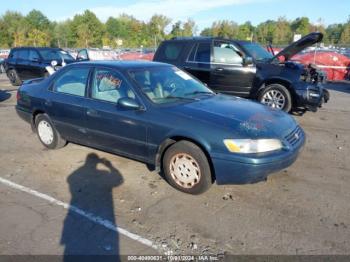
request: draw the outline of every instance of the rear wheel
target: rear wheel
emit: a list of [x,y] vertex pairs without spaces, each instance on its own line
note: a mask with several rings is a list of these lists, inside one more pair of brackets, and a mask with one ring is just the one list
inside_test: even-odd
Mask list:
[[163,157],[163,169],[166,179],[170,185],[183,192],[191,194],[199,194],[204,192],[209,189],[212,184],[212,178],[210,166],[206,156],[198,146],[188,141],[179,141],[168,148]]
[[16,71],[17,70],[12,69],[7,72],[7,75],[10,81],[13,86],[18,86],[22,84],[22,82],[19,77]]
[[266,105],[270,107],[282,110],[286,112],[290,111],[292,106],[292,102],[290,93],[286,87],[282,85],[278,84],[271,84],[266,87],[260,94],[258,99],[261,103]]
[[62,139],[60,135],[57,130],[56,130],[49,117],[45,114],[39,114],[35,119],[35,124],[38,137],[42,144],[46,147],[50,149],[57,149],[62,147],[66,145],[66,140]]

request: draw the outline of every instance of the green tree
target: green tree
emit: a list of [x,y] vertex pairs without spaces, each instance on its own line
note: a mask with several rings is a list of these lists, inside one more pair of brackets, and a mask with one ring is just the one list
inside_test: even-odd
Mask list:
[[254,29],[254,28],[251,23],[251,22],[247,21],[249,22],[247,22],[243,24],[238,27],[237,39],[246,40],[252,40],[252,36]]
[[192,36],[196,34],[197,28],[194,20],[190,18],[183,24],[183,36]]
[[341,33],[340,39],[339,40],[339,44],[348,45],[350,44],[350,21],[346,24],[345,24]]
[[3,46],[4,45],[9,47],[16,46],[20,46],[25,44],[25,24],[23,15],[17,12],[9,11],[7,11],[1,18],[2,26],[3,28],[1,33],[2,37],[1,41]]
[[86,10],[83,14],[79,15],[75,15],[72,21],[71,26],[71,33],[76,40],[75,45],[77,47],[97,47],[102,46],[102,38],[104,34],[104,26],[92,11]]
[[273,44],[282,45],[288,44],[288,43],[292,42],[293,36],[292,30],[290,24],[286,18],[284,17],[279,17],[276,23],[276,25],[274,31],[273,40]]
[[150,34],[154,37],[156,46],[158,44],[160,43],[158,42],[164,39],[165,39],[165,28],[170,24],[171,20],[171,19],[163,15],[156,14],[152,16],[148,24]]
[[326,29],[328,40],[329,43],[332,44],[338,44],[341,34],[343,30],[344,25],[342,24],[330,24]]
[[50,29],[50,24],[51,24],[48,18],[39,11],[34,9],[35,10],[30,11],[25,18],[25,22],[29,30],[37,29],[41,31],[46,31]]
[[50,36],[46,33],[37,29],[33,29],[28,32],[28,33],[26,41],[26,44],[32,46],[49,46],[50,44]]
[[303,36],[308,34],[309,33],[310,33],[311,24],[310,23],[309,18],[305,17],[300,17],[302,18],[296,18],[291,24],[291,28],[294,33],[300,34]]
[[205,28],[201,31],[200,35],[203,36],[213,36],[212,28]]
[[170,33],[172,37],[178,37],[183,36],[182,23],[181,21],[179,21],[175,22],[172,26],[172,29]]

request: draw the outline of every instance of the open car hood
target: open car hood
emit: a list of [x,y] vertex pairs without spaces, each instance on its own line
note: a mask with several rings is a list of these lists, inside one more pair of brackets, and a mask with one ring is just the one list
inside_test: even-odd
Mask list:
[[283,56],[285,61],[288,61],[290,58],[304,49],[316,43],[321,42],[323,38],[323,34],[319,32],[314,32],[305,36],[298,40],[299,41],[294,42],[285,48],[272,58],[272,61],[278,59],[278,57],[279,57]]

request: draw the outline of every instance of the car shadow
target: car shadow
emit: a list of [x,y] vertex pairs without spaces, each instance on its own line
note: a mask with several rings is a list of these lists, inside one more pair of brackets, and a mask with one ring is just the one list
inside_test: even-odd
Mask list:
[[90,153],[87,156],[84,164],[69,175],[67,179],[69,186],[71,195],[70,208],[64,221],[60,244],[64,246],[64,261],[94,261],[99,259],[94,256],[106,255],[114,261],[119,261],[119,238],[117,232],[109,229],[93,222],[77,213],[76,208],[80,209],[86,214],[100,217],[116,227],[117,225],[115,217],[112,193],[113,188],[120,186],[123,182],[123,177],[115,167],[107,159],[101,158],[96,153]]
[[330,90],[341,92],[345,93],[350,94],[350,81],[335,81],[331,82],[328,82],[324,87]]
[[2,102],[8,100],[11,96],[11,94],[10,93],[6,91],[0,90],[0,102]]

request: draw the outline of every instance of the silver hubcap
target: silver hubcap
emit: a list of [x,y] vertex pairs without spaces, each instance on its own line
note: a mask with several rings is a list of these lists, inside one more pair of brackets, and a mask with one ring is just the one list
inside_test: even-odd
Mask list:
[[47,121],[43,120],[39,122],[38,127],[38,133],[40,138],[44,144],[49,145],[53,142],[54,137],[53,135],[53,131],[51,126]]
[[199,183],[201,177],[201,173],[199,165],[195,159],[191,156],[187,154],[183,153],[179,153],[179,154],[174,155],[171,159],[169,167],[171,176],[178,185],[184,188],[191,188],[198,183]]
[[279,109],[283,109],[285,105],[286,99],[285,97],[280,91],[276,90],[270,90],[264,94],[260,102],[270,107]]

